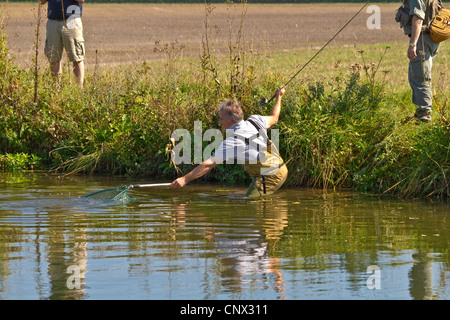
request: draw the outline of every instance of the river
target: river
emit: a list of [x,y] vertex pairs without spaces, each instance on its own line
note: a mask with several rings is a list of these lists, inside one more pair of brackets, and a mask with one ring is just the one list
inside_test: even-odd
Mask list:
[[134,199],[127,203],[100,201],[81,197],[88,193],[110,187],[150,181],[131,181],[115,177],[62,177],[36,173],[0,173],[0,300],[77,299],[202,300],[254,299],[261,300],[300,300],[325,299],[329,300],[450,299],[449,231],[450,205],[440,201],[386,198],[359,194],[346,190],[325,192],[302,189],[282,189],[275,195],[264,200],[246,200],[241,195],[247,188],[195,183],[180,189],[167,187],[132,189],[129,193]]

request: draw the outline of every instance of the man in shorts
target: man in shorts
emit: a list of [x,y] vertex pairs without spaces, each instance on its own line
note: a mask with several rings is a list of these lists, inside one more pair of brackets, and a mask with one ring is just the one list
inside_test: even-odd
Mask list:
[[83,87],[84,77],[84,58],[85,52],[82,23],[81,19],[82,13],[82,4],[86,0],[38,0],[42,4],[48,3],[47,18],[48,16],[46,40],[44,52],[49,61],[51,73],[54,79],[59,83],[62,70],[61,62],[64,48],[66,50],[69,59],[73,66],[73,71],[80,87]]
[[203,162],[186,175],[177,179],[172,182],[172,187],[182,187],[191,181],[200,178],[218,164],[225,163],[229,164],[235,161],[244,165],[244,169],[252,178],[252,182],[247,190],[246,197],[251,198],[258,198],[273,194],[276,191],[283,185],[287,177],[288,171],[284,162],[278,152],[277,148],[273,142],[269,140],[267,133],[267,129],[276,124],[280,115],[282,98],[285,92],[285,88],[281,87],[277,92],[277,100],[269,116],[254,115],[250,116],[247,120],[243,120],[243,113],[237,101],[231,100],[224,102],[219,109],[219,121],[223,128],[227,132],[227,136],[215,151],[215,154]]

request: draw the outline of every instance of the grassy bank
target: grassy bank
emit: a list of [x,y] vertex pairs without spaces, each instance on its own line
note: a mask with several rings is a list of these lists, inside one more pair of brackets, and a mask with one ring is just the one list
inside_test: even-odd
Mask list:
[[[0,168],[4,170],[40,169],[63,174],[121,174],[169,179],[176,177],[177,171],[169,160],[166,148],[173,129],[184,128],[193,132],[194,121],[202,120],[203,130],[219,127],[216,111],[221,101],[234,97],[241,102],[246,116],[253,114],[268,114],[270,109],[259,106],[260,97],[268,97],[296,71],[291,65],[304,63],[315,51],[309,50],[265,54],[251,51],[239,40],[233,40],[226,55],[216,55],[207,41],[203,42],[203,53],[199,58],[179,59],[183,44],[156,42],[154,52],[161,58],[157,61],[119,66],[107,69],[98,68],[87,73],[84,89],[79,89],[65,67],[61,87],[56,86],[46,68],[26,69],[19,67],[8,53],[6,38],[1,25],[0,34]],[[437,74],[436,107],[432,124],[419,124],[404,119],[414,113],[409,90],[403,81],[399,81],[399,63],[394,58],[400,49],[378,45],[361,48],[341,47],[324,52],[301,76],[290,84],[285,99],[281,118],[277,127],[280,131],[280,150],[289,167],[289,186],[324,188],[351,187],[361,191],[394,194],[406,197],[448,197],[450,193],[448,182],[450,170],[450,135],[448,123],[448,80],[444,74]],[[232,183],[246,183],[248,179],[241,169],[235,166],[219,166],[204,179]],[[194,165],[184,165],[179,168],[185,173]]]

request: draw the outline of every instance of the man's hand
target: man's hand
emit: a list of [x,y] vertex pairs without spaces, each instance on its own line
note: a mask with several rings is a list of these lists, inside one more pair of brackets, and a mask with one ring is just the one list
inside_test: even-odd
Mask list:
[[412,28],[411,32],[410,43],[415,44],[414,46],[409,45],[407,53],[407,57],[411,60],[417,57],[417,45],[422,28],[423,20],[418,17],[419,16],[413,15],[412,18]]
[[214,161],[212,157],[211,157],[206,160],[196,167],[190,172],[184,176],[179,178],[175,180],[171,183],[171,186],[176,188],[180,188],[184,186],[188,183],[203,176],[213,168],[216,166],[216,162]]
[[186,179],[183,177],[181,177],[175,180],[171,183],[171,187],[180,188],[185,186],[186,184]]
[[407,57],[411,60],[416,58],[417,57],[417,53],[416,50],[417,46],[409,46],[408,49],[407,53]]
[[285,87],[283,86],[281,87],[277,90],[277,93],[278,97],[282,98],[286,91]]

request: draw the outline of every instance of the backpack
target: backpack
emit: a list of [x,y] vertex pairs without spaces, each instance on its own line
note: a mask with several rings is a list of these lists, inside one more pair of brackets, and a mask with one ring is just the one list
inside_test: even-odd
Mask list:
[[[424,17],[423,28],[428,29],[439,10],[443,7],[441,0],[426,0],[425,19]],[[401,28],[411,25],[412,18],[409,13],[410,13],[410,4],[409,0],[403,0],[402,6],[398,9],[395,17],[395,21],[400,23]]]
[[431,23],[429,28],[430,32],[430,37],[435,43],[439,43],[446,40],[450,38],[450,10],[445,9],[441,8],[437,13]]
[[[431,37],[434,42],[439,43],[450,38],[450,10],[444,9],[441,0],[426,0],[425,18],[424,18],[422,31],[429,31]],[[398,9],[395,17],[395,21],[400,23],[401,28],[411,25],[410,6],[409,0],[403,0],[402,6]]]

